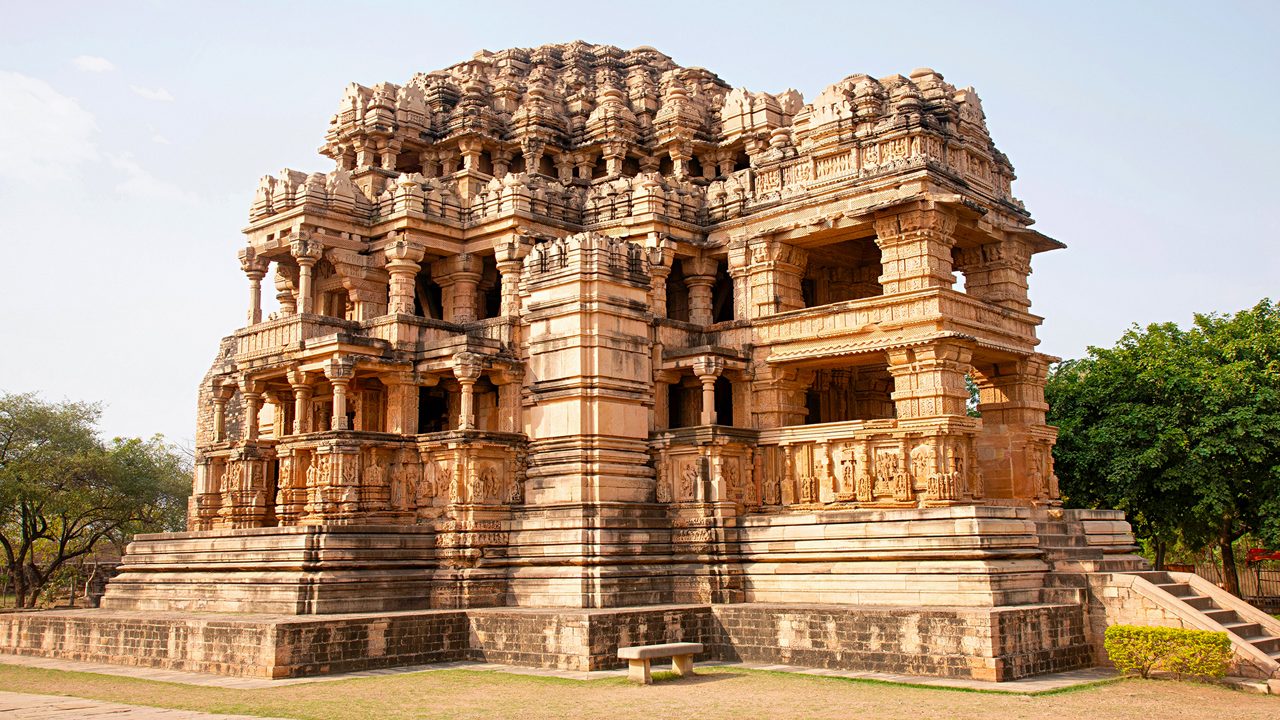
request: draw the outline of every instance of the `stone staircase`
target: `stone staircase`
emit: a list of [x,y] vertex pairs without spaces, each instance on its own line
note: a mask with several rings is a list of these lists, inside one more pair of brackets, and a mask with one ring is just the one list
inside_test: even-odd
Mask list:
[[1138,555],[1126,522],[1123,529],[1109,527],[1115,520],[1101,520],[1079,519],[1074,516],[1086,511],[1065,511],[1065,517],[1057,518],[1046,513],[1034,519],[1040,544],[1053,573],[1133,572],[1147,570],[1149,565]]
[[[1280,669],[1280,622],[1194,574],[1157,571],[1129,573],[1145,580],[1158,589],[1227,632],[1235,646],[1248,646],[1258,650],[1254,657],[1265,656],[1275,666],[1274,670]],[[1197,629],[1218,629],[1212,627]]]
[[1045,560],[1050,566],[1042,593],[1042,602],[1081,605],[1092,616],[1099,647],[1103,630],[1110,624],[1149,625],[1226,632],[1233,646],[1232,674],[1261,678],[1280,678],[1280,621],[1195,574],[1152,571],[1145,560],[1137,555],[1129,525],[1107,511],[1043,511],[1033,516]]

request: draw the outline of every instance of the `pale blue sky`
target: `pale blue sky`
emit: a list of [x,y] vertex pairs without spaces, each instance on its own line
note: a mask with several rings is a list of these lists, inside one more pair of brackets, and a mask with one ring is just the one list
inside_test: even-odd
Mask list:
[[863,3],[749,2],[520,3],[18,2],[0,0],[0,264],[4,271],[0,391],[40,390],[47,397],[104,401],[107,434],[146,435],[159,431],[179,441],[193,436],[195,389],[221,338],[243,323],[246,288],[235,257],[257,178],[286,166],[309,171],[331,168],[315,151],[347,82],[398,81],[466,59],[476,51],[581,39],[625,47],[651,44],[685,66],[705,66],[733,85],[774,92],[794,86],[810,100],[825,86],[858,71],[881,76],[929,65],[958,86],[974,86],[983,100],[991,132],[1020,174],[1014,188],[1047,233],[1070,247],[1035,258],[1031,310],[1045,317],[1042,350],[1065,357],[1080,356],[1089,344],[1112,344],[1131,322],[1189,321],[1193,311],[1236,311],[1276,292],[1279,265],[1276,176],[1280,3],[890,2]]

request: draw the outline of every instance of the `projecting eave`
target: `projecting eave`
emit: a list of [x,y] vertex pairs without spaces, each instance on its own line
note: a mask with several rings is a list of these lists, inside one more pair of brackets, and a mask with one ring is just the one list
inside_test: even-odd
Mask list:
[[1012,231],[1031,243],[1034,253],[1045,252],[1060,249],[1064,249],[1068,246],[1062,242],[1037,231],[1028,228],[1024,228]]

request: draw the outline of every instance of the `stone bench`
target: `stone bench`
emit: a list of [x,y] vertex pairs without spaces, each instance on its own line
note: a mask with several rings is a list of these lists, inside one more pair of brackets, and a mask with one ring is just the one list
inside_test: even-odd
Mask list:
[[703,645],[699,643],[687,643],[681,642],[642,646],[635,646],[619,648],[618,658],[628,660],[628,678],[636,682],[646,684],[652,684],[650,664],[652,659],[672,658],[672,669],[678,675],[684,677],[693,676],[693,655],[703,652]]

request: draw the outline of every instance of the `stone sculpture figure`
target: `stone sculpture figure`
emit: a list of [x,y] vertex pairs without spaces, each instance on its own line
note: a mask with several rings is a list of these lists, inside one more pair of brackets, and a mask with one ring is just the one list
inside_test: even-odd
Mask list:
[[680,480],[678,496],[678,500],[683,501],[693,501],[695,497],[698,474],[695,464],[691,463],[685,466],[680,476]]

